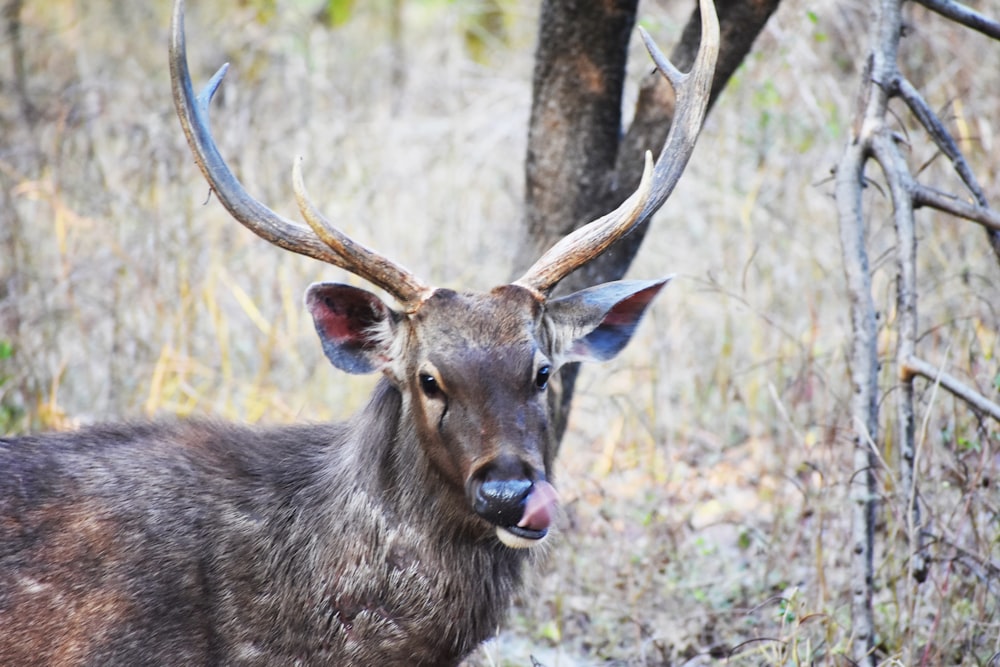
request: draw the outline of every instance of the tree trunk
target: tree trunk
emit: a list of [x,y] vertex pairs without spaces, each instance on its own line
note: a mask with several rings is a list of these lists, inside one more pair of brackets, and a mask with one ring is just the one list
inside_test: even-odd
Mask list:
[[[536,54],[526,170],[526,197],[525,220],[515,275],[519,275],[535,259],[567,233],[619,205],[639,184],[644,150],[658,154],[669,130],[673,109],[673,92],[665,79],[654,72],[643,81],[632,125],[623,133],[621,108],[628,46],[636,18],[637,0],[615,0],[599,3],[564,0],[544,0],[541,10],[539,38]],[[718,0],[716,5],[719,16],[722,43],[709,107],[749,51],[780,0]],[[623,277],[645,236],[648,220],[599,258],[568,277],[561,288],[570,291]],[[554,422],[560,439],[564,433],[578,368],[574,363],[563,367],[559,380],[552,385]],[[681,71],[689,70],[697,52],[700,30],[700,14],[696,7],[670,57]]]

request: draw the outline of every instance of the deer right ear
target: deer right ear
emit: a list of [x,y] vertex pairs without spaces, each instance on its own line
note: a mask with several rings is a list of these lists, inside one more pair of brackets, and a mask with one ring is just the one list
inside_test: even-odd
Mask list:
[[363,289],[344,284],[326,283],[315,283],[308,288],[305,299],[327,358],[338,368],[352,374],[363,374],[377,371],[391,359],[390,351],[399,315],[389,307],[376,295]]
[[551,301],[545,306],[557,338],[554,351],[560,364],[571,361],[604,361],[612,358],[622,350],[634,333],[646,309],[670,277],[658,280],[646,281],[618,281],[595,286]]

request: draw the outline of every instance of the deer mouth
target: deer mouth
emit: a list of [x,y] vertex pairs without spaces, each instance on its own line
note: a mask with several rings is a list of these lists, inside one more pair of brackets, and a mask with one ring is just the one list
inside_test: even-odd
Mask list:
[[534,547],[542,543],[548,535],[547,529],[539,531],[528,531],[515,527],[498,527],[496,529],[496,535],[499,540],[508,547],[518,549],[526,549]]
[[511,548],[530,548],[542,543],[546,537],[558,502],[558,495],[553,486],[542,479],[532,484],[530,491],[523,501],[523,511],[519,520],[514,525],[496,525],[496,535],[500,541]]

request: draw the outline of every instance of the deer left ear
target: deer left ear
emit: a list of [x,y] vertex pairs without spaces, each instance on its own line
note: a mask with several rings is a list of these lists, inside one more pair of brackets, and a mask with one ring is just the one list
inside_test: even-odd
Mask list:
[[306,305],[312,316],[326,356],[336,367],[349,373],[358,374],[370,373],[380,369],[390,360],[390,353],[398,319],[398,315],[376,295],[363,289],[344,284],[328,283],[317,283],[310,286],[306,293]]
[[603,361],[613,358],[624,348],[634,333],[647,307],[671,277],[654,281],[618,281],[595,286],[548,302],[546,306],[546,316],[549,320],[554,337],[554,352],[559,364],[574,361]]

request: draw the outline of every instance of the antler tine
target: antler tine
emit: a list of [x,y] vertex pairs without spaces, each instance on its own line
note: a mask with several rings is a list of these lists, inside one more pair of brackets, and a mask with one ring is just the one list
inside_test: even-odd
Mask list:
[[[177,113],[198,166],[223,205],[236,220],[262,238],[279,247],[341,267],[373,283],[395,297],[408,310],[413,310],[431,290],[411,273],[352,240],[326,223],[322,225],[327,235],[312,231],[276,213],[247,193],[221,156],[210,130],[208,108],[228,68],[228,64],[222,66],[199,95],[195,96],[186,57],[186,44],[183,21],[184,0],[176,0],[172,17],[169,56],[173,96]],[[334,238],[336,243],[325,243],[327,238]]]
[[293,188],[300,212],[315,234],[341,258],[343,268],[394,294],[408,312],[413,312],[434,290],[421,282],[411,273],[361,244],[354,241],[334,226],[313,204],[305,188],[300,166],[301,162],[297,160],[293,166]]
[[660,72],[668,79],[675,92],[675,107],[670,129],[654,171],[653,192],[640,219],[645,220],[660,208],[672,192],[689,161],[702,126],[709,100],[720,45],[719,26],[713,0],[700,0],[701,32],[699,51],[691,71],[685,74],[678,71],[658,47],[650,35],[640,25],[639,32],[650,55]]
[[650,154],[646,154],[646,169],[636,192],[613,212],[580,228],[560,241],[540,258],[515,284],[531,289],[544,296],[561,280],[573,271],[600,255],[609,247],[655,213],[671,194],[691,156],[706,112],[719,49],[719,23],[712,0],[700,0],[701,38],[698,55],[690,72],[682,73],[666,58],[646,31],[640,27],[640,34],[656,66],[675,90],[675,107],[673,120],[663,147],[649,177]]
[[652,190],[653,161],[651,152],[646,151],[643,175],[637,190],[615,210],[565,236],[539,258],[535,263],[515,284],[529,289],[543,297],[564,277],[604,251],[631,229],[645,207]]

